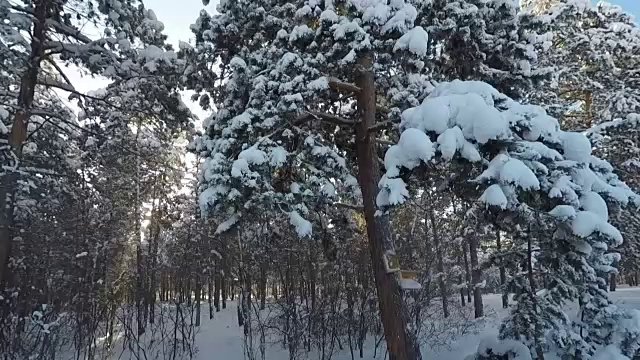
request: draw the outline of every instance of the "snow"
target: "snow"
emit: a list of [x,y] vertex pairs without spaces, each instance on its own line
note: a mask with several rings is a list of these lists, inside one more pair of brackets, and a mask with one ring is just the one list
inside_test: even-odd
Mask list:
[[240,219],[240,216],[237,214],[233,214],[228,218],[217,226],[215,233],[220,234],[225,232],[231,229],[231,227],[237,223]]
[[576,211],[574,207],[569,205],[559,205],[552,209],[549,213],[549,214],[555,217],[567,219],[568,218],[574,218],[576,215]]
[[381,207],[392,205],[398,205],[403,203],[409,195],[405,182],[399,178],[390,178],[385,175],[381,178],[379,185],[379,192],[376,199],[376,206]]
[[401,36],[396,42],[393,49],[394,52],[400,50],[406,50],[414,54],[422,57],[426,55],[428,48],[428,35],[426,31],[420,26],[416,26]]
[[632,360],[629,358],[621,354],[620,349],[613,345],[610,345],[601,349],[594,354],[591,360]]
[[456,125],[461,129],[466,139],[483,144],[490,140],[506,138],[510,133],[508,119],[488,101],[482,94],[472,93],[443,95],[437,97],[433,95],[438,93],[438,85],[432,94],[418,107],[406,110],[401,114],[401,129],[416,128],[426,132],[432,131],[439,134]]
[[461,130],[458,126],[456,126],[446,130],[441,134],[437,137],[438,149],[445,160],[450,160],[454,157],[457,150],[463,145],[464,137]]
[[296,210],[292,210],[294,211],[289,212],[289,222],[295,229],[299,237],[304,237],[312,235],[312,224],[301,216]]
[[422,288],[422,286],[420,283],[413,279],[400,279],[400,287],[404,290],[418,290]]
[[592,191],[586,191],[580,198],[580,203],[582,208],[586,211],[588,211],[597,215],[604,221],[608,221],[608,217],[609,218],[607,205],[604,199],[598,194]]
[[307,86],[308,89],[313,91],[324,90],[328,89],[329,87],[329,83],[327,77],[321,77],[317,79],[310,82]]
[[269,164],[272,166],[279,167],[283,165],[286,161],[286,159],[288,155],[288,152],[281,146],[271,148],[269,158],[270,159]]
[[562,143],[564,153],[564,157],[568,160],[572,160],[581,163],[589,163],[591,158],[591,144],[588,138],[583,133],[571,132],[563,132],[560,136]]
[[572,228],[575,235],[584,238],[591,236],[595,231],[610,238],[614,243],[618,245],[622,244],[623,239],[619,230],[604,220],[603,220],[601,215],[588,211],[578,211],[572,222]]
[[541,187],[538,179],[528,166],[527,166],[521,161],[511,157],[503,166],[500,171],[500,175],[499,177],[502,182],[511,183],[525,190],[538,189]]
[[559,125],[558,121],[554,118],[546,114],[539,114],[530,119],[530,127],[524,136],[526,140],[535,141],[541,138],[545,140],[551,140],[551,137],[559,131]]
[[495,184],[490,186],[484,191],[479,200],[489,206],[496,206],[502,209],[506,209],[507,205],[508,205],[508,201],[502,189],[499,184]]
[[398,144],[391,146],[385,154],[384,163],[388,177],[395,177],[399,175],[401,167],[412,169],[420,164],[421,160],[425,162],[429,161],[435,154],[435,150],[433,144],[427,135],[423,132],[417,129],[408,129],[402,132]]
[[483,356],[496,355],[506,355],[510,354],[514,355],[507,357],[512,360],[531,360],[531,355],[529,349],[523,344],[517,341],[511,340],[498,340],[494,338],[486,337],[488,338],[483,339],[478,346],[478,354]]

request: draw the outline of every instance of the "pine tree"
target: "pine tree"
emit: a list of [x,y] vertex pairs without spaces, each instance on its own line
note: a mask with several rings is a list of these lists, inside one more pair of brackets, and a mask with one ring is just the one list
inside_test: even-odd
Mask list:
[[[581,339],[562,309],[567,302],[582,299],[581,307],[584,311],[604,309],[608,304],[605,293],[601,293],[604,273],[611,272],[615,256],[606,253],[607,247],[618,244],[622,239],[619,231],[609,223],[606,199],[613,204],[625,205],[631,200],[637,203],[638,197],[613,174],[613,168],[605,161],[591,155],[591,144],[584,134],[561,131],[557,122],[540,107],[518,104],[484,83],[456,81],[440,84],[419,107],[403,112],[402,133],[399,142],[388,150],[385,159],[387,186],[381,186],[381,194],[390,199],[389,205],[403,203],[408,194],[401,176],[409,176],[405,169],[413,169],[421,162],[429,163],[437,153],[442,161],[456,160],[478,164],[485,158],[484,171],[472,181],[485,189],[480,195],[474,190],[464,195],[471,199],[477,197],[479,202],[501,215],[504,228],[518,238],[525,238],[524,264],[519,276],[513,278],[518,303],[501,329],[501,337],[518,341],[527,340],[526,345],[538,359],[548,350],[578,357],[592,355],[594,345],[603,342],[594,338]],[[595,314],[589,314],[582,325],[587,332],[600,333],[606,328],[604,318],[594,321]],[[548,277],[543,292],[538,292],[533,269],[533,256]]]

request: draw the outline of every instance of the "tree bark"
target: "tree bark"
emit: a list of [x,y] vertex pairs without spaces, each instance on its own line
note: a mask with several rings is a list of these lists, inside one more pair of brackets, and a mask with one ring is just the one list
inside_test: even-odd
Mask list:
[[438,273],[439,286],[444,318],[449,318],[448,302],[446,282],[444,276],[444,265],[442,252],[440,240],[438,232],[436,226],[435,215],[432,206],[429,210],[429,216],[431,224],[432,234],[434,242],[434,246],[436,254],[436,269]]
[[[28,123],[30,119],[36,84],[42,61],[44,57],[44,49],[46,38],[46,18],[53,5],[51,0],[42,0],[34,3],[36,7],[33,11],[34,23],[29,60],[26,70],[21,79],[17,108],[9,137],[9,144],[18,164],[22,157],[23,144],[26,139]],[[12,283],[8,266],[14,233],[14,200],[18,177],[17,172],[8,171],[0,184],[0,290],[8,283]]]
[[610,276],[609,289],[611,292],[615,292],[616,290],[617,281],[616,280],[616,275],[615,273],[611,273]]
[[369,129],[376,121],[376,103],[375,82],[373,70],[373,54],[368,51],[364,51],[358,56],[356,85],[361,89],[357,96],[357,105],[361,117],[360,122],[356,127],[356,150],[358,169],[358,182],[361,188],[371,259],[379,301],[380,314],[384,329],[385,337],[391,360],[417,360],[422,358],[415,336],[407,328],[407,314],[402,297],[402,292],[397,275],[387,273],[384,263],[385,252],[393,252],[392,235],[388,215],[376,216],[377,207],[376,202],[380,172],[375,142]]
[[[465,272],[466,288],[467,298],[467,302],[470,303],[472,302],[471,295],[471,271],[469,266],[468,253],[467,255],[469,246],[468,241],[466,241],[466,244],[462,243],[463,254],[462,254],[464,262]],[[463,242],[465,241],[464,239]]]
[[482,289],[480,286],[482,274],[479,264],[478,259],[477,248],[478,246],[476,233],[469,235],[469,249],[471,269],[471,283],[473,294],[474,312],[475,318],[479,318],[484,316],[482,296]]
[[499,253],[501,252],[502,248],[500,231],[496,229],[496,247],[498,254],[500,254],[499,262],[499,273],[500,283],[502,294],[502,307],[506,309],[508,306],[508,292],[505,286],[506,278],[506,271],[503,262],[502,255]]

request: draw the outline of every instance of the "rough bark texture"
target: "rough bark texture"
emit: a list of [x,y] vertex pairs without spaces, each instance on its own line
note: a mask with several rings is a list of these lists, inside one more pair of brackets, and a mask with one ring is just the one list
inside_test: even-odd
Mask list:
[[361,122],[356,126],[356,144],[358,171],[358,181],[361,188],[370,250],[371,259],[378,296],[380,316],[383,324],[385,337],[391,360],[417,360],[422,358],[416,339],[407,328],[407,313],[403,302],[400,284],[397,276],[386,272],[383,260],[385,251],[392,250],[392,235],[388,216],[374,216],[377,209],[375,201],[377,195],[380,172],[376,151],[376,144],[368,128],[376,122],[376,102],[374,74],[372,70],[373,62],[373,55],[369,52],[362,52],[358,59],[356,85],[361,89],[357,97],[357,103],[361,118]]
[[469,247],[471,270],[471,286],[473,291],[473,295],[474,311],[475,318],[484,317],[482,295],[482,288],[479,286],[481,282],[482,272],[480,266],[479,266],[477,249],[478,245],[477,242],[477,238],[475,234],[472,234],[469,238]]
[[[17,161],[21,161],[23,144],[26,138],[27,126],[31,115],[30,110],[33,102],[36,84],[44,53],[44,48],[46,37],[46,19],[52,5],[52,1],[48,0],[35,1],[34,18],[34,24],[31,45],[31,51],[27,68],[21,79],[20,91],[18,99],[18,109],[15,114],[9,141],[10,146],[16,157]],[[14,222],[14,199],[18,176],[16,172],[9,172],[2,179],[0,186],[0,286],[11,282],[9,274],[8,263],[11,252]]]
[[447,286],[444,275],[444,264],[443,257],[440,240],[436,224],[435,215],[432,207],[429,212],[429,216],[431,224],[432,233],[435,251],[437,260],[436,263],[436,269],[438,273],[439,281],[440,294],[443,308],[443,315],[445,319],[449,317],[448,301],[447,292]]
[[[501,257],[499,265],[499,273],[500,283],[502,294],[502,307],[506,309],[508,306],[508,292],[505,286],[506,278],[506,273],[502,258]],[[501,253],[502,248],[500,232],[499,229],[496,233],[496,248],[498,253]]]
[[611,292],[615,292],[616,290],[616,283],[617,285],[616,279],[616,275],[617,274],[613,273],[611,274],[610,275],[609,289]]

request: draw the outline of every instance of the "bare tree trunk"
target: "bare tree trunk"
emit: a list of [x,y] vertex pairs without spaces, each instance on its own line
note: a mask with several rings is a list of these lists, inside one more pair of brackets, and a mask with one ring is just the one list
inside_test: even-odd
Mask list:
[[211,276],[208,276],[207,287],[207,294],[209,309],[209,319],[213,319],[214,317],[213,295],[213,286],[214,281]]
[[436,269],[438,273],[439,281],[440,294],[442,303],[443,310],[443,314],[444,318],[449,318],[448,301],[446,283],[444,276],[444,265],[442,252],[440,240],[437,228],[436,227],[435,216],[433,207],[430,207],[429,212],[429,216],[431,224],[432,234],[434,242],[434,246],[437,260],[436,265]]
[[469,239],[469,249],[471,269],[471,283],[473,294],[474,312],[475,318],[484,317],[482,295],[481,280],[482,274],[481,269],[479,265],[478,259],[477,248],[478,247],[476,234],[472,234],[468,237]]
[[384,328],[385,336],[391,360],[413,360],[422,359],[416,339],[407,326],[407,313],[402,297],[402,292],[397,275],[387,273],[383,260],[387,252],[393,253],[392,235],[388,215],[376,216],[376,201],[380,173],[375,141],[369,129],[376,121],[376,93],[373,69],[373,54],[368,51],[363,51],[358,58],[356,71],[357,75],[356,84],[360,89],[357,98],[357,103],[361,119],[356,128],[356,148],[358,168],[358,181],[361,189],[372,263],[379,301],[380,314]]
[[[535,313],[537,306],[535,294],[536,294],[536,286],[534,274],[533,270],[532,251],[532,240],[529,231],[527,234],[527,264],[528,278],[530,285],[534,309],[533,309]],[[536,360],[544,360],[544,354],[541,345],[538,341],[543,335],[543,330],[541,327],[539,322],[536,322],[535,329],[535,344],[534,344],[536,355]]]
[[463,254],[462,254],[464,262],[465,272],[466,288],[467,298],[467,302],[470,303],[472,302],[471,295],[471,273],[469,265],[468,254],[468,247],[469,249],[468,240],[467,242],[466,239],[462,241],[468,243],[466,244],[462,243]]
[[216,274],[214,282],[215,289],[214,292],[214,305],[216,309],[216,313],[220,311],[220,298],[222,290],[221,287],[221,278],[220,274]]
[[[26,139],[28,123],[30,119],[36,84],[44,55],[46,35],[46,19],[53,7],[53,2],[49,0],[42,0],[34,3],[35,7],[33,11],[34,24],[29,59],[26,70],[21,79],[17,108],[9,137],[9,144],[17,162],[22,159],[23,144]],[[18,177],[17,172],[7,171],[0,185],[0,290],[3,290],[5,284],[11,283],[8,262],[11,252],[14,228],[14,200]]]
[[195,291],[196,313],[196,319],[195,326],[200,326],[201,320],[201,304],[202,288],[201,279],[200,275],[197,275],[195,280],[196,282],[195,287]]
[[615,273],[611,273],[610,276],[609,289],[611,292],[615,292],[616,290],[616,275]]
[[506,280],[506,271],[504,266],[501,252],[502,248],[501,239],[501,235],[499,230],[496,230],[496,248],[499,255],[500,253],[499,266],[499,272],[500,284],[502,292],[502,307],[506,309],[508,306],[508,291],[505,286]]
[[260,279],[259,283],[260,301],[260,309],[263,310],[266,308],[266,300],[267,286],[267,282],[266,265],[263,260],[263,262],[260,267]]

